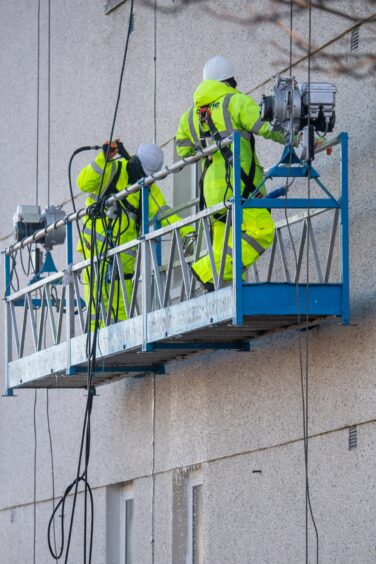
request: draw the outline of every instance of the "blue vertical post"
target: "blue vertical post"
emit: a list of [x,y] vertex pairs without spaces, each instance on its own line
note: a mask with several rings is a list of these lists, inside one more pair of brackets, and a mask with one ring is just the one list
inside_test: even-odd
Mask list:
[[[157,262],[158,266],[161,266],[162,262],[162,248],[161,241],[162,241],[161,237],[158,237],[156,244],[156,252]],[[157,230],[161,227],[161,223],[155,217],[154,222],[154,229]]]
[[350,311],[349,307],[350,297],[349,268],[349,211],[348,182],[348,134],[344,132],[340,133],[341,151],[341,228],[342,262],[342,321],[344,325],[348,325],[350,320]]
[[66,333],[66,375],[75,375],[75,370],[72,366],[71,357],[71,339],[75,336],[74,313],[74,286],[71,269],[73,262],[73,232],[72,223],[66,223],[66,271],[68,274],[66,288]]
[[234,314],[233,321],[234,325],[243,325],[242,283],[242,233],[241,229],[242,221],[241,186],[240,144],[240,136],[239,132],[234,132],[232,148],[233,156],[233,195],[232,218],[232,235],[233,257],[233,292]]
[[11,256],[5,253],[4,260],[5,288],[5,341],[5,396],[13,396],[13,389],[9,388],[8,373],[8,365],[12,360],[12,329],[10,313],[10,306],[7,299],[10,295],[11,291]]
[[66,226],[66,262],[67,266],[74,263],[73,262],[73,234],[72,223],[67,223]]
[[142,305],[143,327],[143,341],[142,350],[147,352],[152,350],[152,346],[148,342],[148,314],[151,310],[151,264],[150,249],[146,240],[145,237],[149,232],[149,186],[146,186],[143,181],[140,182],[141,188],[142,208],[142,226],[141,261],[142,283]]

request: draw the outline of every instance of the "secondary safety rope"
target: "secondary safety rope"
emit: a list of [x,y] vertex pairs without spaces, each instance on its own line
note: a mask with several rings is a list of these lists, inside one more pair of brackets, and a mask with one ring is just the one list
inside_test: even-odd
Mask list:
[[[308,447],[309,439],[309,340],[309,279],[310,275],[309,266],[310,232],[310,211],[308,207],[307,216],[306,281],[306,299],[305,332],[306,336],[305,347],[305,364],[303,360],[303,346],[301,336],[301,309],[299,287],[299,282],[297,274],[295,278],[298,334],[298,343],[300,378],[302,407],[303,429],[304,463],[305,470],[305,562],[308,564],[309,560],[309,514],[315,530],[316,540],[316,564],[319,562],[319,540],[318,531],[312,508],[309,485]],[[312,7],[310,1],[308,6],[309,12],[308,54],[307,58],[308,62],[308,96],[310,95],[312,43]],[[289,59],[289,75],[292,79],[293,31],[293,6],[294,0],[290,0]],[[284,211],[287,227],[293,251],[296,273],[298,272],[298,256],[289,221],[286,207]],[[291,148],[293,144],[293,116],[291,116],[290,135]],[[311,180],[308,174],[307,179],[308,200],[311,196]],[[291,185],[293,181],[289,183],[289,178],[287,175],[286,182],[286,192],[285,197],[286,201],[288,197],[288,189]],[[289,166],[291,166],[292,151],[290,151],[290,159]],[[308,114],[308,127],[310,119]]]
[[[306,330],[305,373],[304,386],[305,384],[305,401],[302,406],[305,407],[304,420],[304,440],[305,462],[306,509],[306,563],[308,564],[309,541],[308,528],[308,511],[310,514],[312,522],[314,527],[316,540],[316,564],[319,564],[319,538],[318,529],[313,512],[310,494],[309,477],[309,351],[309,329],[308,325],[309,319],[309,289],[310,271],[309,267],[310,231],[310,207],[308,207],[307,226],[308,224],[307,235],[306,264]],[[312,33],[312,1],[309,0],[309,13],[308,52],[308,107],[310,104],[311,67]],[[307,183],[308,201],[311,197],[311,178],[308,174]],[[308,129],[310,126],[310,116],[308,112]]]
[[[38,205],[39,195],[39,125],[40,103],[40,24],[41,0],[38,0],[37,9],[37,67],[36,80],[37,84],[36,93],[36,159],[35,182],[35,204]],[[33,418],[34,438],[33,485],[33,564],[36,564],[36,541],[37,527],[36,514],[37,480],[37,424],[36,419],[37,397],[37,389],[35,389],[34,396]],[[31,259],[29,248],[29,260]]]
[[[55,507],[55,483],[54,462],[53,443],[51,427],[50,421],[49,398],[49,390],[47,387],[46,392],[46,414],[49,443],[50,450],[51,470],[52,496],[52,508],[54,513]],[[55,521],[53,519],[53,538],[55,554],[57,550]],[[57,561],[60,559],[56,559]]]

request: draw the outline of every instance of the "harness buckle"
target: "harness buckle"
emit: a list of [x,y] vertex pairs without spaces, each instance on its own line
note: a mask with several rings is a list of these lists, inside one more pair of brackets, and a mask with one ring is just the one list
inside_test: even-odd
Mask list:
[[199,119],[201,123],[207,122],[209,117],[211,116],[211,111],[209,107],[210,106],[203,106],[198,109]]

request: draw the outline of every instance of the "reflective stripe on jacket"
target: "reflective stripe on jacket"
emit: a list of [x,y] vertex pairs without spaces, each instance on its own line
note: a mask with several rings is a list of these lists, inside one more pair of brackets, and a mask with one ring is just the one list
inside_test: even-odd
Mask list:
[[[283,144],[284,140],[283,134],[271,131],[268,123],[260,121],[260,109],[253,99],[222,82],[208,80],[201,83],[193,95],[194,105],[181,117],[176,137],[176,146],[178,154],[182,157],[187,156],[205,145],[205,139],[208,144],[213,143],[206,122],[200,127],[199,108],[208,106],[211,112],[212,120],[222,138],[229,136],[235,131],[239,131],[241,136],[241,166],[245,173],[249,174],[252,158],[252,151],[250,141],[250,133],[256,134]],[[212,157],[212,164],[207,169],[204,182],[204,194],[206,205],[209,207],[223,201],[226,188],[226,175],[225,162],[220,152],[216,152]],[[256,168],[254,182],[256,187],[261,184],[263,177],[263,170],[255,154]]]

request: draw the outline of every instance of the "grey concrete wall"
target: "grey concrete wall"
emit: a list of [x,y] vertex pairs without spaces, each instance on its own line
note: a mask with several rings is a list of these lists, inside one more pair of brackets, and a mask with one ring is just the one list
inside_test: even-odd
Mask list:
[[[305,486],[298,334],[292,330],[253,342],[251,352],[215,352],[168,364],[166,376],[156,376],[155,542],[154,563],[185,564],[184,483],[192,468],[200,464],[204,482],[205,564],[298,563],[304,561]],[[310,490],[320,541],[320,563],[365,564],[375,562],[375,406],[375,258],[374,211],[375,84],[374,73],[357,80],[347,72],[338,76],[325,54],[344,54],[347,67],[357,63],[350,51],[349,33],[335,39],[353,26],[353,21],[334,14],[318,15],[314,10],[313,43],[317,46],[333,42],[313,61],[312,79],[333,80],[338,86],[338,129],[350,132],[351,293],[352,325],[343,328],[338,320],[327,320],[309,333],[310,415]],[[105,17],[103,2],[67,1],[52,4],[51,34],[51,203],[68,202],[67,164],[72,151],[81,144],[102,142],[109,134],[127,21],[129,1]],[[288,38],[281,26],[263,22],[255,27],[248,24],[249,2],[211,1],[169,13],[176,3],[164,0],[157,21],[157,139],[164,147],[167,162],[173,158],[172,139],[181,113],[191,102],[191,94],[200,80],[204,61],[219,51],[233,59],[239,73],[239,88],[258,99],[269,88],[271,76],[288,65]],[[133,481],[135,499],[136,563],[152,563],[151,524],[152,490],[152,377],[113,383],[100,389],[94,401],[90,475],[95,501],[94,563],[103,564],[110,553],[108,527],[112,526],[107,487]],[[11,218],[17,204],[35,202],[36,14],[35,1],[0,4],[1,95],[2,171],[2,220],[0,230],[3,246],[10,244]],[[0,538],[3,564],[32,562],[33,518],[34,391],[20,390],[14,399],[0,398]],[[153,104],[153,12],[139,2],[136,7],[135,31],[132,36],[116,132],[133,151],[139,143],[152,140]],[[51,390],[49,394],[57,495],[61,495],[75,475],[85,400],[84,392]],[[46,544],[46,530],[52,503],[51,467],[46,414],[46,391],[37,391],[37,564],[51,563]],[[47,73],[47,3],[42,1],[41,56],[40,178],[39,202],[47,204]],[[320,160],[320,172],[337,194],[338,156]],[[367,18],[372,12],[369,2],[352,3],[344,0],[335,3],[336,9]],[[71,562],[82,561],[82,504],[79,504]],[[266,167],[274,162],[281,150],[260,138],[257,148]],[[374,24],[360,28],[360,51],[374,53]],[[348,451],[348,426],[358,424],[358,449]],[[307,13],[295,19],[297,32],[307,38]],[[260,14],[276,7],[266,0],[259,0],[251,5]],[[293,69],[299,79],[307,78],[304,60]],[[91,158],[83,155],[75,161],[74,174]],[[314,535],[310,524],[310,562],[314,562]],[[161,184],[172,203],[172,181]],[[293,61],[299,61],[302,53],[295,47]],[[322,239],[328,235],[323,222]]]

